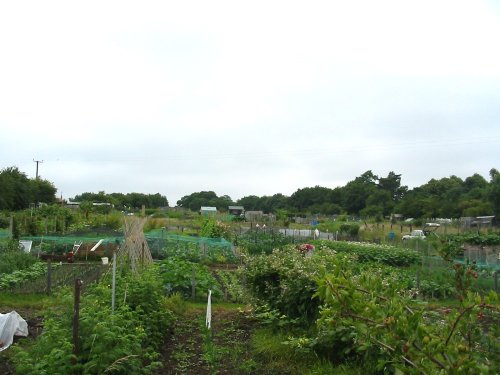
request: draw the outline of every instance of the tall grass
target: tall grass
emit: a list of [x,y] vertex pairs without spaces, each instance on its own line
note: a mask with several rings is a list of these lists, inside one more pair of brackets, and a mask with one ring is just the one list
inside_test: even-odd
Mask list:
[[304,351],[298,352],[292,347],[286,344],[288,337],[284,332],[278,333],[271,329],[257,329],[252,336],[252,350],[260,362],[262,368],[265,368],[273,374],[308,375],[370,375],[375,373],[375,367],[373,363],[352,363],[334,364],[320,358],[312,351]]

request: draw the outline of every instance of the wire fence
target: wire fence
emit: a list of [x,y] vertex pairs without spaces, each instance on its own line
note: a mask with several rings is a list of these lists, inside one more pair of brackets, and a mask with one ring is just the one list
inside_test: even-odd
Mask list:
[[73,286],[76,279],[80,279],[84,282],[84,286],[95,282],[99,282],[102,274],[108,269],[108,265],[104,265],[99,263],[54,263],[48,260],[46,274],[36,279],[18,283],[6,290],[12,293],[21,294],[49,294],[58,289],[65,286]]

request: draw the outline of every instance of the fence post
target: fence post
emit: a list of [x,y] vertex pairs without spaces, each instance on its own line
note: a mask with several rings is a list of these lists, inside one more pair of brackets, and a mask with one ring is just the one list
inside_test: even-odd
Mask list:
[[192,298],[194,301],[196,294],[196,286],[195,269],[193,265],[192,270],[192,276],[191,280],[192,290]]
[[112,311],[114,312],[115,307],[115,303],[116,285],[116,262],[117,258],[116,251],[117,250],[113,251],[113,256],[112,275]]
[[500,271],[496,271],[494,274],[494,287],[496,292],[499,293],[498,280],[498,276],[500,272]]
[[74,303],[73,328],[73,354],[77,356],[80,352],[79,327],[79,323],[80,303],[81,289],[83,282],[80,278],[75,280]]
[[418,291],[419,293],[420,291],[420,272],[421,271],[417,270],[416,275],[416,287]]
[[52,269],[51,265],[52,261],[50,254],[47,261],[47,294],[49,295],[51,294],[52,274]]

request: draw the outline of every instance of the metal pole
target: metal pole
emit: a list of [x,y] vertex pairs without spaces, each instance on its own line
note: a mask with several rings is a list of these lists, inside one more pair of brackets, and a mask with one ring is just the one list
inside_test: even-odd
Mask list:
[[114,313],[115,308],[116,280],[116,251],[113,252],[113,257],[112,276],[112,310]]

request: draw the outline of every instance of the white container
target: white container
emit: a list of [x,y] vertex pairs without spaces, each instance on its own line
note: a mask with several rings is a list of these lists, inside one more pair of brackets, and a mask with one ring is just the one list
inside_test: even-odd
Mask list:
[[107,265],[108,263],[108,259],[109,261],[108,257],[103,257],[101,258],[102,262],[103,265]]

